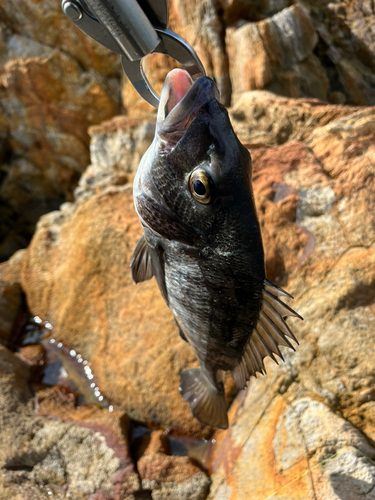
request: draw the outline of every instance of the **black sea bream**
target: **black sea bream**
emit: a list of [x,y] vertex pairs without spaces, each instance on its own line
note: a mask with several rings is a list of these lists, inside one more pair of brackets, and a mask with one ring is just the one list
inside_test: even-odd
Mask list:
[[264,371],[263,358],[281,356],[278,345],[292,347],[286,336],[296,340],[283,318],[299,315],[279,299],[288,294],[266,279],[262,240],[254,203],[251,180],[252,172],[250,154],[237,138],[233,130],[226,110],[220,103],[217,89],[211,78],[203,77],[193,83],[188,73],[182,70],[173,70],[167,77],[162,90],[154,141],[142,159],[134,182],[134,201],[144,232],[135,249],[131,264],[132,277],[136,283],[155,277],[163,297],[174,315],[181,337],[192,345],[201,367],[184,371],[181,376],[180,393],[190,404],[193,415],[203,423],[222,428],[228,427],[227,410],[223,385],[225,371],[229,371],[239,389],[244,388],[251,375]]

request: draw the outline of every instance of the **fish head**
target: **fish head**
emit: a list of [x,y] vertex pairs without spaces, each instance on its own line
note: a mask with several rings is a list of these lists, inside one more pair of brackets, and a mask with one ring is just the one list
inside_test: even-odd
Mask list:
[[239,234],[247,232],[249,227],[257,225],[251,185],[251,160],[249,152],[238,140],[230,122],[227,110],[219,103],[219,94],[214,82],[209,77],[202,77],[193,82],[186,71],[178,69],[169,73],[162,89],[154,141],[141,163],[134,187],[135,206],[143,224],[164,238],[197,247],[233,246],[238,240]]

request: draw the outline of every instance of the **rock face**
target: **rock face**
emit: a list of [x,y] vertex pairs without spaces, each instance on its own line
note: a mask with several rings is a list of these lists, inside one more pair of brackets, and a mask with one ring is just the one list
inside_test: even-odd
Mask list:
[[236,133],[243,144],[252,149],[270,145],[275,146],[283,144],[289,141],[303,141],[307,139],[315,128],[325,125],[332,121],[336,120],[360,110],[361,108],[348,106],[328,105],[316,99],[291,99],[280,97],[268,91],[252,91],[243,93],[229,111],[231,120]]
[[270,5],[266,2],[259,2],[257,15],[248,10],[247,16],[240,2],[233,2],[232,7],[240,8],[241,15],[250,22],[239,21],[226,29],[226,41],[232,86],[235,94],[254,89],[266,89],[284,95],[293,97],[308,96],[330,101],[359,105],[374,104],[374,73],[375,55],[373,44],[374,11],[370,3],[352,2],[331,3],[324,1],[320,2],[295,2],[289,7],[285,2],[273,3],[273,15],[270,16]]
[[[292,100],[294,116],[304,116],[299,129],[296,122],[278,146],[265,147],[265,142],[278,143],[267,116],[281,123],[288,120],[287,99],[271,99],[269,94],[259,92],[248,101],[259,111],[258,144],[255,136],[251,137],[254,168],[253,183],[264,243],[268,277],[295,294],[295,307],[306,320],[292,325],[300,342],[296,353],[283,352],[287,362],[278,366],[267,363],[269,375],[261,380],[252,380],[246,397],[241,393],[232,408],[232,424],[229,431],[217,433],[213,449],[211,498],[263,498],[280,490],[281,498],[339,498],[348,489],[359,497],[372,498],[375,422],[373,401],[374,367],[371,355],[375,329],[373,303],[375,294],[374,239],[374,150],[375,110],[328,105],[312,101]],[[32,313],[52,322],[55,336],[89,360],[103,395],[137,421],[191,434],[206,432],[191,416],[188,406],[178,394],[179,375],[185,367],[195,366],[196,360],[191,348],[179,338],[172,316],[164,304],[153,280],[136,286],[131,281],[129,269],[130,258],[141,229],[134,211],[130,184],[132,165],[121,157],[120,151],[144,151],[153,130],[152,122],[117,119],[91,130],[93,163],[85,172],[76,191],[76,201],[42,218],[31,244],[21,257],[21,283]],[[153,498],[165,498],[170,486],[152,479],[159,469],[150,469],[149,462],[172,471],[179,464],[167,456],[152,455],[151,451],[139,459],[138,469],[144,489],[151,487]],[[182,479],[178,491],[188,492],[192,487]],[[196,484],[206,485],[203,475]],[[246,124],[246,112],[239,122]]]
[[231,84],[228,72],[229,66],[228,56],[225,47],[225,26],[221,19],[219,5],[215,0],[195,0],[191,2],[187,2],[179,0],[172,0],[170,3],[170,9],[171,27],[188,41],[192,44],[203,63],[208,75],[214,78],[217,84],[224,105],[230,105],[231,89]]
[[[0,143],[4,152],[0,156],[2,175],[0,187],[1,214],[0,235],[0,259],[4,260],[19,248],[25,247],[35,228],[35,224],[42,214],[58,208],[63,201],[72,199],[72,192],[82,172],[89,162],[89,138],[87,130],[90,125],[97,124],[111,117],[119,111],[119,71],[112,61],[112,77],[102,75],[91,68],[84,69],[80,61],[65,51],[65,45],[61,50],[47,45],[46,38],[43,44],[27,37],[28,22],[22,35],[11,32],[9,26],[2,31],[4,45],[0,49],[0,105],[5,124],[3,140],[0,123]],[[96,54],[92,59],[103,59],[104,66],[108,66],[105,56]],[[29,8],[20,6],[21,12],[12,7],[12,12],[23,13]],[[72,33],[72,29],[66,28],[65,32]]]
[[[122,181],[117,177],[126,174],[130,177],[136,172],[140,161],[153,139],[155,131],[154,117],[150,114],[147,119],[137,118],[129,118],[121,116],[115,118],[98,126],[94,126],[89,129],[89,133],[91,137],[90,147],[91,167],[99,171],[104,171],[108,176],[115,174],[117,179],[113,180],[111,177],[111,184],[118,184]],[[89,187],[86,182],[82,190],[82,182],[78,192],[88,190]]]
[[[217,81],[223,104],[235,103],[240,93],[250,90],[265,89],[285,96],[296,97],[312,97],[336,103],[355,105],[375,105],[374,82],[375,59],[374,42],[374,7],[370,1],[329,2],[328,0],[300,2],[291,0],[231,0],[188,2],[173,0],[170,4],[170,26],[193,46],[203,62],[208,74]],[[159,59],[153,60],[152,83],[159,89],[169,67],[168,60]],[[128,108],[145,109],[140,99],[126,86],[125,98]]]
[[[53,47],[68,54],[75,59],[87,70],[93,69],[103,75],[108,76],[118,76],[118,57],[114,54],[85,35],[72,24],[62,13],[60,4],[44,0],[37,3],[31,3],[26,0],[17,0],[11,4],[3,0],[0,3],[2,26],[5,39],[10,32],[18,33],[22,32],[26,38],[26,42],[23,48],[27,51],[27,47],[32,40],[48,47]],[[21,52],[15,57],[22,57]]]
[[318,37],[313,25],[312,20],[307,10],[298,3],[285,9],[266,20],[255,23],[247,23],[239,28],[231,28],[227,30],[227,46],[230,63],[230,71],[234,94],[250,90],[267,88],[281,94],[298,97],[304,95],[309,95],[323,99],[327,99],[328,82],[322,66],[313,51],[318,41]]

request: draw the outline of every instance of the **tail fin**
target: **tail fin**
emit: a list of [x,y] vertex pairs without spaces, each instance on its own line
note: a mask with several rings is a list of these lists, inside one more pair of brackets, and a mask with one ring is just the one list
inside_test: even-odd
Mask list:
[[197,368],[184,371],[181,375],[179,390],[182,396],[190,405],[193,416],[198,419],[201,423],[215,427],[226,429],[228,425],[227,408],[225,400],[224,391],[223,387],[214,387],[206,378],[200,368]]

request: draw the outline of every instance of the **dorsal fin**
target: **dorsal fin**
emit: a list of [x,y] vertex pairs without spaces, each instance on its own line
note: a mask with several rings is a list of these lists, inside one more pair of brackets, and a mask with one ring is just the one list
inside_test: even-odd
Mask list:
[[243,356],[239,363],[231,372],[231,374],[238,388],[243,390],[251,376],[256,376],[256,372],[265,373],[264,358],[268,355],[278,364],[275,354],[284,360],[278,346],[287,346],[294,350],[293,346],[289,341],[287,336],[299,344],[283,317],[290,316],[294,316],[303,319],[300,315],[287,305],[282,302],[279,297],[291,297],[288,293],[283,290],[269,281],[265,280],[262,295],[262,302],[261,309],[258,320],[245,347]]
[[146,241],[144,233],[143,233],[136,245],[131,261],[130,265],[132,278],[135,283],[139,283],[151,279],[153,276],[153,271],[152,267],[151,254],[148,246]]
[[264,283],[264,289],[272,294],[272,295],[280,297],[288,297],[292,299],[294,299],[294,297],[284,290],[271,282],[265,278]]

